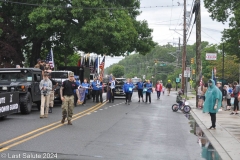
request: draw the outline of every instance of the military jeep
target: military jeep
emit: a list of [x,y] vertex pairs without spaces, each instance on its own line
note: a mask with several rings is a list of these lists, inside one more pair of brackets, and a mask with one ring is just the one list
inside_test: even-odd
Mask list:
[[25,114],[29,114],[31,111],[33,103],[35,103],[36,104],[38,109],[40,110],[41,100],[41,93],[39,87],[40,82],[42,78],[42,72],[40,69],[36,68],[0,68],[0,93],[18,91],[19,95],[19,108],[21,113]]

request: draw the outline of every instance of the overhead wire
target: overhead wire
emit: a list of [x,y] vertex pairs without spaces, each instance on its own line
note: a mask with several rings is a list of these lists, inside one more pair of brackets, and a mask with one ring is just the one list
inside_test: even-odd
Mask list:
[[[148,6],[136,8],[137,7],[120,7],[122,8],[112,7],[109,8],[105,7],[74,7],[70,5],[66,6],[67,5],[63,6],[59,6],[61,5],[56,6],[52,5],[45,5],[33,3],[16,2],[12,1],[0,0],[0,2],[15,4],[23,5],[34,6],[40,7],[59,8],[79,8],[89,10],[116,10],[133,9],[139,9],[156,8],[163,8],[174,7],[178,7],[182,5],[167,5],[163,6],[165,5],[155,6]],[[187,5],[189,5],[188,3]]]

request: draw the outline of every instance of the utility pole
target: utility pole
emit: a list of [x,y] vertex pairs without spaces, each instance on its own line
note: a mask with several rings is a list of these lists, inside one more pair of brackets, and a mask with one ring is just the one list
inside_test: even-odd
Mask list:
[[184,72],[186,68],[186,0],[184,0],[184,16],[183,31],[183,46],[182,61],[182,82],[181,80],[182,84],[182,88],[184,92],[183,92],[184,94],[186,90],[185,87],[185,81]]
[[201,59],[201,9],[200,0],[196,0],[195,3],[195,7],[196,9],[195,14],[197,14],[196,17],[196,88],[195,86],[196,94],[196,106],[198,106],[198,95],[197,97],[198,86],[200,83],[200,79],[202,75],[202,69],[201,64],[202,66]]

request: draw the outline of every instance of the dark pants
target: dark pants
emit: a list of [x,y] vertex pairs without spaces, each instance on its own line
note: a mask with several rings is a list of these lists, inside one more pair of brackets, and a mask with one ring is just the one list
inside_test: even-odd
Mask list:
[[161,91],[157,91],[157,97],[159,100],[161,93]]
[[217,127],[216,126],[216,113],[210,113],[212,125],[213,128]]
[[142,98],[143,98],[143,89],[138,89],[138,95],[139,99]]
[[239,110],[238,99],[239,98],[235,97],[234,102],[234,111],[237,110],[238,111]]
[[148,98],[150,103],[151,103],[151,93],[150,92],[146,92],[146,102],[148,102]]
[[74,93],[74,106],[76,106],[78,98],[76,93]]
[[227,106],[231,106],[231,99],[227,99]]
[[113,89],[110,88],[109,102],[114,102],[114,98],[115,88]]
[[97,90],[96,94],[97,92],[96,97],[96,102],[99,103],[99,97],[100,99],[101,104],[103,102],[102,95],[102,89],[99,90]]
[[127,102],[130,103],[131,99],[131,98],[130,94],[132,93],[128,92],[127,91],[125,99],[127,104]]
[[94,102],[96,97],[97,91],[97,90],[92,90],[92,94],[93,100]]
[[85,96],[83,104],[86,104],[86,101],[88,93],[85,93]]

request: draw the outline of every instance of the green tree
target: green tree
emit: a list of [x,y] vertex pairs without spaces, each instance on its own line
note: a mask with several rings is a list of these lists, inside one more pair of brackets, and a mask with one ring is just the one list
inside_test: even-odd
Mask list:
[[112,68],[112,72],[111,72],[116,78],[121,77],[124,75],[124,66],[118,65],[114,65]]
[[[135,50],[142,54],[146,54],[155,44],[152,40],[151,34],[153,30],[148,28],[146,21],[137,21],[136,17],[141,13],[138,11],[140,4],[139,0],[118,1],[114,0],[103,1],[95,0],[75,0],[69,1],[49,0],[37,1],[38,6],[30,5],[21,5],[13,3],[8,3],[8,1],[0,3],[0,13],[4,13],[14,24],[14,27],[21,37],[24,37],[24,44],[22,49],[29,61],[30,66],[34,65],[37,58],[45,58],[45,49],[50,50],[51,46],[54,46],[54,49],[63,47],[69,49],[64,54],[70,55],[74,53],[74,48],[86,52],[92,52],[105,54],[122,55],[127,51],[131,51]],[[32,0],[26,0],[22,3],[29,3],[36,4],[36,1]],[[62,54],[62,52],[60,52],[56,54]]]

